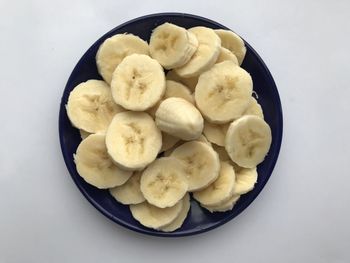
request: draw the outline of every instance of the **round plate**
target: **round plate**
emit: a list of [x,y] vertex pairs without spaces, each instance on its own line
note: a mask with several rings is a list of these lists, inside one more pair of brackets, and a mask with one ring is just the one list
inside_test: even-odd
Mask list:
[[85,197],[94,207],[111,220],[129,229],[146,234],[161,236],[183,236],[197,234],[213,229],[227,222],[235,217],[248,207],[261,191],[271,175],[279,154],[282,136],[282,110],[279,95],[273,79],[267,67],[259,56],[246,41],[247,52],[242,67],[250,73],[253,79],[254,90],[258,95],[258,100],[264,111],[265,119],[272,129],[272,142],[270,150],[265,160],[258,167],[258,181],[253,191],[241,197],[232,211],[221,213],[211,213],[200,207],[196,201],[191,200],[191,209],[182,227],[174,232],[166,233],[146,228],[133,219],[128,206],[116,202],[107,190],[100,190],[86,183],[77,173],[73,156],[81,139],[78,129],[72,127],[66,113],[65,107],[69,94],[76,85],[90,79],[101,79],[96,67],[95,56],[100,44],[106,39],[116,34],[128,32],[138,36],[147,41],[149,40],[152,30],[157,26],[165,22],[169,22],[187,28],[198,26],[203,26],[215,29],[229,29],[216,22],[194,15],[179,13],[161,13],[140,17],[125,23],[115,28],[96,41],[86,52],[75,67],[69,78],[62,97],[59,116],[59,134],[62,151],[65,162],[71,176],[79,189]]

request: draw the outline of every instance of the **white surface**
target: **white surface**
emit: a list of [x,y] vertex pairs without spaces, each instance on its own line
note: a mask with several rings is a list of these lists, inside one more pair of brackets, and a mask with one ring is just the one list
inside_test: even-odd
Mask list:
[[[0,0],[0,82],[1,92],[0,205],[0,263],[24,262],[28,263],[55,262],[193,262],[197,259],[201,262],[328,262],[350,262],[350,208],[349,173],[350,149],[349,135],[350,95],[349,79],[350,71],[350,37],[349,1],[209,1],[205,3],[182,1],[34,1],[20,1]],[[237,31],[258,51],[270,69],[278,86],[284,109],[284,138],[279,160],[269,183],[253,204],[233,221],[213,231],[197,236],[174,239],[150,237],[132,232],[116,225],[97,212],[83,197],[70,179],[61,155],[58,137],[58,113],[61,94],[71,71],[80,57],[95,40],[115,26],[132,18],[161,11],[179,11],[201,15],[217,21]]]

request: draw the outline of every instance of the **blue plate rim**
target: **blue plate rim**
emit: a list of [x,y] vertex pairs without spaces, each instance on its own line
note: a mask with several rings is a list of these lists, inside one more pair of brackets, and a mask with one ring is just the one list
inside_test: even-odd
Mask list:
[[[161,232],[138,228],[133,225],[120,220],[106,211],[96,202],[90,197],[76,179],[72,175],[72,168],[69,164],[66,152],[67,150],[65,145],[63,142],[63,125],[61,125],[65,112],[65,106],[64,95],[62,95],[60,105],[58,122],[60,146],[65,164],[72,179],[82,194],[99,212],[112,221],[128,229],[139,233],[161,237],[178,237],[195,235],[207,232],[218,227],[223,225],[234,218],[238,216],[251,205],[251,204],[257,197],[263,189],[270,178],[277,162],[282,142],[283,130],[283,114],[281,102],[277,87],[270,71],[258,53],[242,38],[246,45],[254,55],[264,70],[266,75],[271,83],[273,84],[273,92],[275,96],[275,102],[279,112],[278,117],[278,121],[281,125],[279,131],[275,136],[276,143],[277,147],[275,152],[277,156],[271,163],[271,171],[267,176],[266,180],[263,182],[253,198],[238,210],[236,214],[232,214],[209,227],[186,232]],[[65,86],[65,90],[67,89],[70,82],[86,56],[100,41],[113,32],[123,27],[128,24],[149,18],[156,18],[164,16],[185,17],[197,19],[217,25],[219,27],[233,31],[227,27],[213,20],[200,16],[186,13],[176,12],[165,12],[163,13],[155,13],[138,17],[125,22],[117,26],[104,34],[90,46],[79,60],[71,73]]]

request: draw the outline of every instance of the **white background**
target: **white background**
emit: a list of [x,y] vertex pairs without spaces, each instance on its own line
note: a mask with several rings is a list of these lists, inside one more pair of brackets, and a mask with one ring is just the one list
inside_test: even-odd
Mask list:
[[[349,132],[350,128],[350,77],[350,1],[325,1],[272,1],[165,1],[116,1],[20,1],[0,0],[0,86],[1,90],[0,117],[0,259],[0,263],[83,262],[276,262],[290,263],[299,262],[350,262],[350,174],[349,170],[350,152]],[[130,19],[143,15],[164,11],[175,11],[191,13],[207,17],[225,25],[242,35],[260,54],[272,72],[280,92],[284,113],[284,136],[279,160],[270,180],[255,202],[236,219],[217,229],[198,236],[170,239],[146,236],[124,229],[105,218],[85,200],[70,178],[61,155],[58,137],[58,115],[60,99],[69,74],[80,57],[95,40],[114,27]]]

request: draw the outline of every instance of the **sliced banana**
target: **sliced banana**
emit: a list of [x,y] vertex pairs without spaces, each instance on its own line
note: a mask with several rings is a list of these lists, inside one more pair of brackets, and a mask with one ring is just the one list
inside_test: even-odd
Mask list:
[[202,208],[203,207],[212,213],[215,212],[224,212],[232,210],[235,204],[236,204],[240,197],[240,195],[233,195],[230,199],[223,203],[217,206],[208,206],[201,204]]
[[225,147],[232,161],[236,163],[240,166],[246,168],[253,168],[263,161],[269,150],[271,143],[272,139],[271,134],[271,130],[268,124],[261,118],[256,116],[250,115],[245,115],[231,123],[226,135],[225,143]]
[[170,80],[167,80],[166,83],[166,89],[165,93],[164,98],[168,98],[175,97],[182,98],[194,105],[194,98],[192,95],[191,91],[184,85],[178,82]]
[[203,119],[201,114],[194,105],[185,100],[181,98],[169,98],[162,101],[156,112],[156,117],[155,121],[160,130],[184,140],[192,140],[196,139],[201,135],[203,128]]
[[193,192],[193,197],[199,202],[204,205],[209,206],[217,206],[228,201],[234,192],[235,176],[235,172],[232,166],[227,162],[221,162],[221,166],[219,175],[217,179],[211,184],[206,188],[200,191]]
[[173,147],[180,139],[174,136],[168,134],[164,132],[162,132],[162,146],[160,150],[160,153],[165,151]]
[[199,26],[188,29],[189,32],[194,34],[198,40],[199,45],[196,51],[191,58],[188,63],[181,67],[175,69],[176,73],[180,76],[185,78],[197,76],[212,67],[215,63],[218,57],[220,52],[221,42],[219,37],[215,33],[212,29],[204,27]]
[[231,51],[223,47],[221,47],[219,56],[216,62],[216,64],[225,61],[232,61],[237,65],[239,65],[237,58]]
[[[226,147],[219,146],[215,144],[212,144],[213,149],[218,153],[220,161],[229,161],[231,160],[225,148]],[[234,168],[235,172],[237,172],[236,169],[235,170]],[[234,167],[235,169],[235,166]]]
[[168,98],[175,97],[182,98],[186,100],[194,105],[194,98],[190,91],[187,87],[180,83],[175,81],[170,80],[166,80],[166,88],[165,93],[162,99],[154,106],[148,110],[146,111],[153,117],[155,117],[155,114],[159,106],[162,101]]
[[[231,160],[229,156],[229,161],[230,159],[231,163],[233,166],[236,174],[240,172],[241,170],[245,169],[247,169],[240,166],[236,163]],[[226,154],[227,152],[225,148]]]
[[167,150],[163,152],[164,157],[169,157],[175,149],[186,142],[186,141],[181,140],[177,142],[174,146]]
[[180,67],[187,63],[191,58],[194,53],[197,49],[198,45],[198,41],[195,35],[184,28],[170,23],[164,23],[153,30],[150,40],[150,52],[151,56],[159,62],[164,68],[169,69]]
[[216,180],[219,175],[220,167],[220,163],[218,155],[213,149],[212,147],[202,142],[196,141],[192,141],[183,144],[175,149],[171,154],[171,157],[177,158],[185,163],[186,167],[185,171],[186,173],[189,185],[188,191],[193,191],[200,190],[206,187]]
[[183,198],[186,193],[188,189],[188,183],[185,172],[185,165],[177,159],[172,157],[164,157],[158,159],[151,164],[143,171],[140,183],[141,191],[146,199],[149,203],[160,208],[170,207],[173,206]]
[[131,204],[137,204],[141,203],[145,201],[145,199],[140,189],[140,181],[142,172],[141,171],[137,171],[131,176],[125,184],[109,189],[110,194],[119,202],[126,205]]
[[70,93],[66,107],[68,116],[73,126],[79,129],[82,129],[87,132],[90,133],[104,132],[107,128],[116,113],[124,111],[124,109],[116,104],[113,100],[109,86],[104,81],[98,80],[89,80],[79,84]]
[[210,146],[213,146],[211,144],[206,137],[202,134],[201,134],[199,138],[198,137],[197,141],[202,142]]
[[141,170],[154,161],[161,147],[162,141],[162,135],[151,116],[142,112],[135,112],[127,111],[115,115],[106,133],[106,144],[108,153],[114,162],[123,169],[130,170]]
[[236,173],[236,177],[234,189],[234,195],[241,195],[247,193],[252,190],[253,190],[254,186],[257,181],[258,177],[258,174],[256,168],[244,168],[237,172]]
[[188,193],[183,197],[183,198],[181,202],[183,202],[182,208],[180,214],[176,217],[174,221],[168,225],[159,229],[162,231],[167,232],[171,232],[181,227],[186,218],[190,208],[190,197]]
[[225,138],[227,130],[229,126],[229,124],[220,124],[222,125],[217,124],[213,124],[207,121],[204,121],[204,125],[203,132],[206,137],[210,142],[220,146],[224,146],[225,144]]
[[83,140],[88,137],[91,133],[89,133],[81,129],[79,129],[79,132],[82,140]]
[[253,83],[250,74],[243,69],[234,64],[232,61],[225,61],[215,65],[209,70],[200,75],[195,92],[195,99],[197,106],[208,121],[215,123],[226,123],[232,120],[240,117],[247,108],[249,104],[252,92]]
[[146,42],[137,36],[130,34],[117,34],[105,40],[101,45],[96,55],[96,62],[98,70],[100,74],[106,82],[110,84],[112,79],[112,75],[115,69],[126,56],[136,53],[137,54],[142,54],[149,55],[149,48],[147,42]]
[[133,217],[144,226],[158,230],[159,229],[165,227],[173,222],[182,211],[183,202],[179,202],[175,205],[171,207],[163,208],[159,208],[148,203],[148,202],[144,202],[139,204],[133,204],[129,206]]
[[180,76],[176,74],[175,70],[170,70],[166,75],[166,79],[168,80],[172,80],[180,83],[184,85],[189,88],[193,93],[194,91],[198,81],[198,76],[187,78],[180,77]]
[[243,114],[244,115],[254,115],[259,117],[263,119],[264,119],[264,116],[263,111],[261,105],[257,102],[255,98],[251,97],[250,102],[248,106],[248,107]]
[[238,35],[233,32],[229,30],[217,29],[219,30],[215,30],[215,32],[220,38],[222,47],[223,47],[229,50],[236,56],[239,63],[239,65],[241,65],[244,59],[246,52],[246,48],[244,42]]
[[112,95],[116,103],[127,109],[135,111],[143,111],[152,107],[161,99],[165,91],[165,77],[163,69],[159,63],[155,60],[146,55],[138,54],[134,54],[124,58],[123,60],[114,71],[111,84]]
[[74,156],[74,158],[76,165],[77,171],[82,178],[88,183],[98,188],[103,189],[109,188],[121,185],[125,183],[129,179],[133,172],[123,170],[114,165],[112,161],[108,156],[106,147],[105,142],[105,136],[102,134],[92,134],[85,139],[80,143]]

